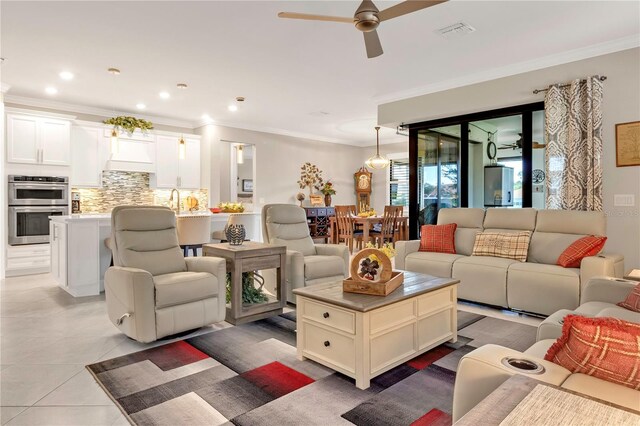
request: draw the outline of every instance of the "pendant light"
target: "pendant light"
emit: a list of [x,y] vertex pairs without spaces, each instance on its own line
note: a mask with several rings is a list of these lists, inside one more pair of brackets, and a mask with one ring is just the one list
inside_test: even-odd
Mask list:
[[186,143],[182,135],[181,136],[179,140],[179,159],[184,160],[186,157]]
[[389,166],[389,159],[384,156],[380,155],[379,150],[379,132],[380,126],[375,126],[376,134],[376,154],[368,159],[365,164],[368,168],[375,169],[383,169]]
[[243,145],[238,145],[237,148],[237,164],[244,164]]
[[113,128],[111,133],[110,142],[111,140],[110,146],[111,154],[117,154],[119,151],[119,145],[118,134],[115,128]]

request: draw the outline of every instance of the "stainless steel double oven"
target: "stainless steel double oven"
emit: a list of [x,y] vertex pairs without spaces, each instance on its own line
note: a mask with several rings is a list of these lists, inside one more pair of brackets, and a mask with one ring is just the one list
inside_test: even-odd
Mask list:
[[8,241],[10,245],[15,245],[45,243],[49,243],[49,216],[62,215],[68,214],[69,209],[68,178],[51,176],[26,176],[10,175],[8,179],[8,220],[9,230]]

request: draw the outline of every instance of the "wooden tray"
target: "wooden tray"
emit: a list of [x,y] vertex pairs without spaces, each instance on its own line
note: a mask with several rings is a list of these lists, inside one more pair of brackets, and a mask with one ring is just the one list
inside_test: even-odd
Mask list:
[[373,282],[357,281],[350,278],[343,280],[343,291],[346,292],[373,295],[382,296],[386,296],[402,285],[404,278],[403,272],[393,271],[390,279],[383,282]]

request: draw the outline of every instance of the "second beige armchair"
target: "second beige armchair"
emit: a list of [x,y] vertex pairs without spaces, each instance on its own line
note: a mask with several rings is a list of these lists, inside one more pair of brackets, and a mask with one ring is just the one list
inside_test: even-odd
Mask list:
[[348,276],[349,254],[348,247],[341,245],[314,244],[310,234],[304,209],[295,205],[285,204],[270,204],[263,207],[262,214],[263,236],[264,241],[270,244],[285,245],[287,249],[286,279],[287,283],[287,301],[295,304],[295,297],[292,292],[295,288],[341,280]]

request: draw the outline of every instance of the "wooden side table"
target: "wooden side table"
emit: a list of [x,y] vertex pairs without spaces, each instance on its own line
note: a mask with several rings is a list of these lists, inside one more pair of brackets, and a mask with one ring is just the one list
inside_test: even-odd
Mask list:
[[[238,246],[225,243],[203,245],[203,255],[219,257],[226,259],[226,267],[231,276],[231,300],[226,309],[226,321],[235,325],[257,320],[281,314],[286,302],[286,283],[285,279],[286,259],[286,247],[247,241]],[[242,273],[274,268],[277,270],[276,297],[270,296],[268,301],[263,303],[243,304],[242,299]]]

